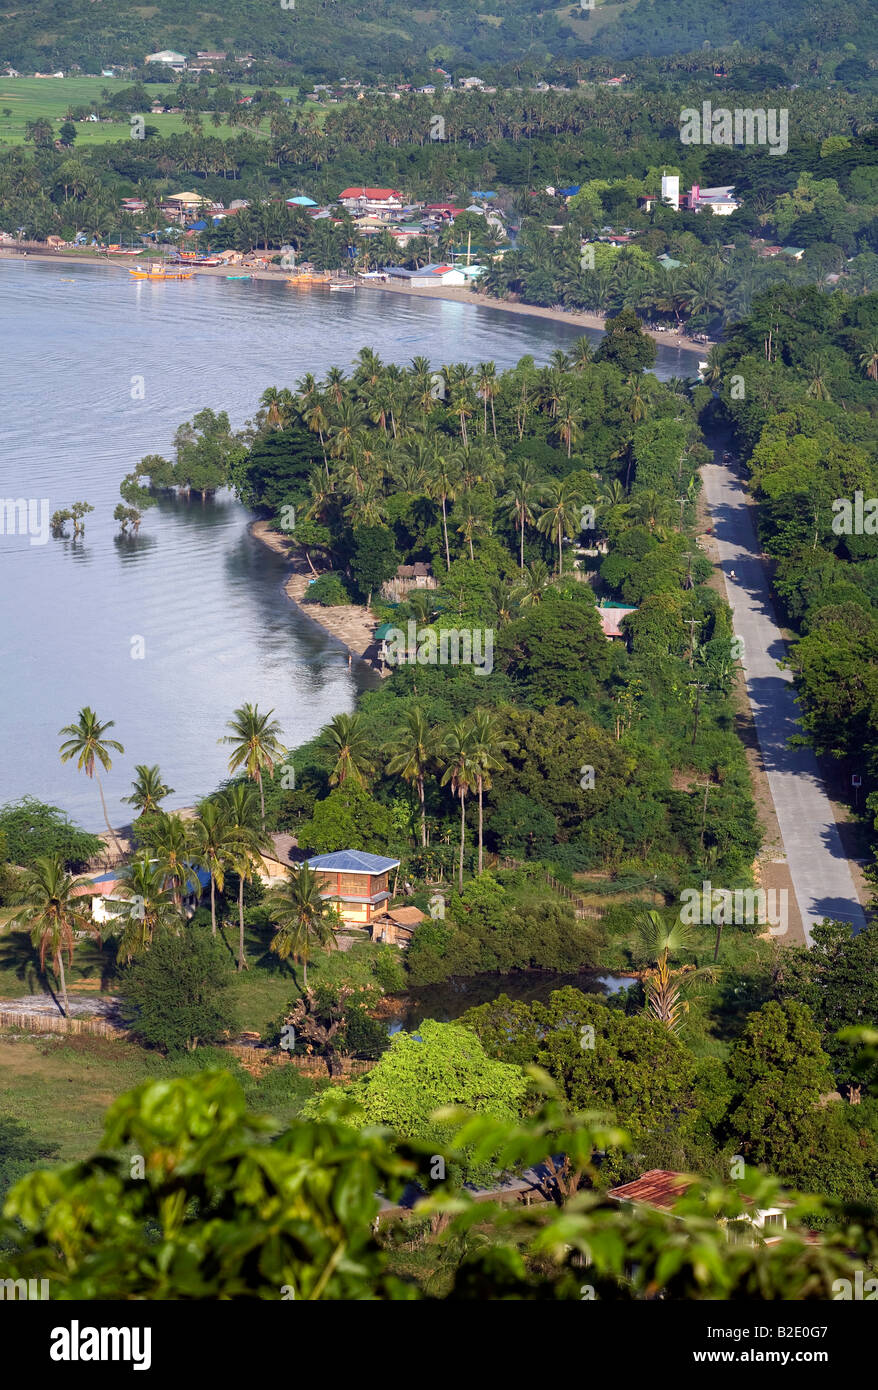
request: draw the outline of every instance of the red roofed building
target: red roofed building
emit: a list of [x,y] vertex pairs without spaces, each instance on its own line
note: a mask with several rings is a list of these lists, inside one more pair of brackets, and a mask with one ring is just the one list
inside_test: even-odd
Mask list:
[[402,195],[395,189],[362,186],[347,188],[339,195],[339,202],[351,212],[368,213],[372,212],[376,213],[400,210],[403,206]]
[[[667,1170],[649,1170],[633,1181],[611,1189],[607,1193],[608,1197],[620,1203],[630,1203],[669,1213],[691,1186],[694,1180],[691,1176]],[[717,1220],[725,1227],[728,1240],[733,1244],[773,1244],[782,1239],[787,1226],[784,1208],[788,1203],[768,1208],[756,1207],[752,1198],[745,1194],[742,1201],[750,1210],[734,1217],[717,1216]],[[809,1243],[819,1243],[815,1233],[803,1232],[800,1236]]]
[[692,1179],[686,1175],[666,1170],[649,1170],[636,1180],[609,1190],[608,1196],[620,1202],[635,1202],[645,1204],[653,1208],[666,1211],[670,1210],[691,1185]]

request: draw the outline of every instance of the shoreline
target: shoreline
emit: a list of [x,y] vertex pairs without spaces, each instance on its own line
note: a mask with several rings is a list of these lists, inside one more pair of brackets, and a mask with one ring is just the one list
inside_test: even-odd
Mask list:
[[[608,316],[587,311],[575,311],[492,298],[475,293],[467,287],[442,286],[430,287],[413,287],[405,283],[358,281],[357,290],[376,290],[393,294],[403,294],[415,299],[436,299],[549,320],[575,328],[580,327],[604,333]],[[95,265],[118,270],[131,269],[135,258],[128,257],[112,259],[99,255],[71,254],[55,251],[28,250],[27,255],[8,247],[0,247],[0,259],[11,259],[45,261],[71,266],[76,264]],[[195,277],[202,275],[224,278],[236,271],[250,275],[251,279],[277,282],[287,278],[288,271],[279,269],[233,266],[194,266]],[[683,334],[675,331],[659,332],[642,325],[643,331],[659,345],[663,345],[703,357],[718,340],[712,339],[700,344],[694,343]]]
[[283,585],[285,595],[301,615],[320,629],[323,633],[341,644],[349,652],[349,665],[353,657],[362,662],[378,674],[382,673],[367,654],[375,644],[374,632],[379,622],[364,605],[342,605],[335,607],[304,604],[303,599],[313,575],[300,555],[290,547],[289,542],[271,527],[270,521],[257,519],[249,523],[247,532],[269,549],[284,558],[292,568]]

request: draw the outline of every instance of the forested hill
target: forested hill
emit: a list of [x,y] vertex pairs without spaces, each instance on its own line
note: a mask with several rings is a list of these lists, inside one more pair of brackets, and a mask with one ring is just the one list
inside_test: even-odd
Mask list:
[[842,49],[847,43],[856,46],[857,57],[864,61],[875,51],[874,24],[878,11],[876,0],[835,0],[830,6],[811,0],[716,0],[707,6],[700,0],[643,0],[596,34],[593,48],[614,57],[692,53],[708,45],[725,50],[732,46],[762,52],[784,67],[808,53],[818,62],[824,54]]
[[868,16],[878,8],[878,0],[836,0],[831,6],[782,0],[716,0],[707,7],[698,0],[625,0],[589,11],[576,1],[551,7],[532,0],[446,0],[440,8],[413,7],[404,0],[287,0],[211,0],[209,10],[202,0],[157,0],[146,6],[123,0],[0,0],[0,63],[11,63],[21,71],[78,65],[90,73],[114,63],[139,65],[147,53],[169,48],[191,55],[200,50],[221,51],[289,62],[297,73],[316,79],[379,75],[425,78],[437,63],[456,73],[542,74],[598,58],[665,57],[710,49],[765,56],[788,71],[813,58],[815,71],[828,61],[867,59],[875,27]]

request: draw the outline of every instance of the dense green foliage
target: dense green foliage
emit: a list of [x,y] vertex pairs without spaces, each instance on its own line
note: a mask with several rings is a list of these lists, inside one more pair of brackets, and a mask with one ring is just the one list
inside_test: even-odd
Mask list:
[[32,865],[39,856],[59,855],[69,870],[78,871],[85,867],[86,863],[101,852],[103,843],[100,838],[77,828],[59,808],[46,805],[26,796],[17,802],[0,807],[0,834],[2,838],[3,858],[17,865]]
[[[777,1203],[778,1184],[751,1171],[729,1185],[694,1186],[671,1214],[626,1209],[578,1186],[592,1180],[597,1152],[626,1143],[623,1132],[548,1103],[525,1127],[487,1114],[458,1119],[439,1153],[419,1141],[399,1140],[384,1128],[355,1129],[351,1123],[298,1121],[273,1138],[274,1122],[247,1113],[243,1092],[228,1074],[220,1071],[185,1080],[148,1082],[113,1103],[101,1151],[82,1163],[31,1175],[16,1186],[5,1202],[2,1234],[13,1246],[4,1274],[19,1278],[49,1278],[56,1300],[90,1298],[97,1285],[105,1299],[397,1300],[427,1297],[417,1283],[394,1272],[394,1237],[375,1233],[380,1192],[393,1202],[415,1178],[430,1190],[421,1212],[452,1224],[444,1242],[448,1285],[432,1296],[459,1299],[581,1300],[586,1284],[599,1299],[636,1299],[662,1291],[669,1297],[694,1299],[743,1298],[827,1299],[834,1279],[875,1264],[878,1236],[872,1218],[835,1200],[817,1198],[788,1208],[789,1231],[777,1245],[728,1241],[723,1221]],[[566,1153],[569,1165],[549,1184],[561,1206],[500,1208],[471,1201],[452,1175],[466,1153],[494,1158],[499,1171],[516,1171]],[[804,1212],[827,1226],[819,1248],[804,1243],[796,1224]]]
[[231,975],[227,954],[203,928],[193,927],[184,935],[161,933],[152,943],[149,950],[134,961],[121,981],[122,1013],[127,1025],[136,1037],[145,1044],[173,1051],[194,1049],[199,1043],[208,1045],[221,1039],[234,1022],[228,997]]
[[215,0],[208,13],[192,0],[160,0],[146,12],[130,9],[120,0],[103,0],[98,34],[88,5],[75,2],[60,9],[49,0],[35,0],[23,10],[8,6],[0,13],[5,54],[20,67],[80,63],[85,71],[98,72],[108,63],[140,64],[148,52],[166,48],[192,53],[198,49],[219,49],[292,65],[296,70],[336,78],[341,72],[429,76],[437,61],[455,69],[544,73],[553,60],[609,56],[624,58],[689,54],[708,47],[738,61],[744,55],[783,82],[785,68],[764,61],[765,55],[807,72],[809,61],[832,64],[848,53],[867,58],[872,38],[859,7],[847,0],[833,7],[831,15],[820,8],[788,6],[781,0],[722,0],[709,7],[666,0],[640,0],[602,25],[600,13],[579,8],[535,10],[528,0],[512,0],[499,11],[486,0],[448,0],[439,13],[415,10],[391,0],[359,0],[355,7],[301,0],[293,7],[265,6],[261,0]]

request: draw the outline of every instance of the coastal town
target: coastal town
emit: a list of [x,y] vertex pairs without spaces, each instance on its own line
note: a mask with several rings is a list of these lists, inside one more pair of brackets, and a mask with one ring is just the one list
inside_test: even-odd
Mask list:
[[[7,402],[8,495],[0,499],[0,692],[11,726],[0,800],[0,1301],[70,1302],[100,1330],[113,1303],[185,1305],[199,1339],[226,1302],[599,1302],[613,1332],[663,1316],[675,1370],[748,1321],[735,1360],[791,1356],[778,1327],[837,1369],[857,1338],[828,1305],[873,1300],[878,1283],[878,568],[878,144],[874,58],[849,0],[830,18],[771,0],[721,0],[708,17],[664,0],[632,4],[409,13],[394,0],[349,11],[308,0],[266,9],[218,0],[216,17],[163,0],[134,15],[106,0],[97,27],[40,1],[0,20],[0,298],[16,331]],[[206,1334],[204,1372],[222,1368],[222,1340]]]

